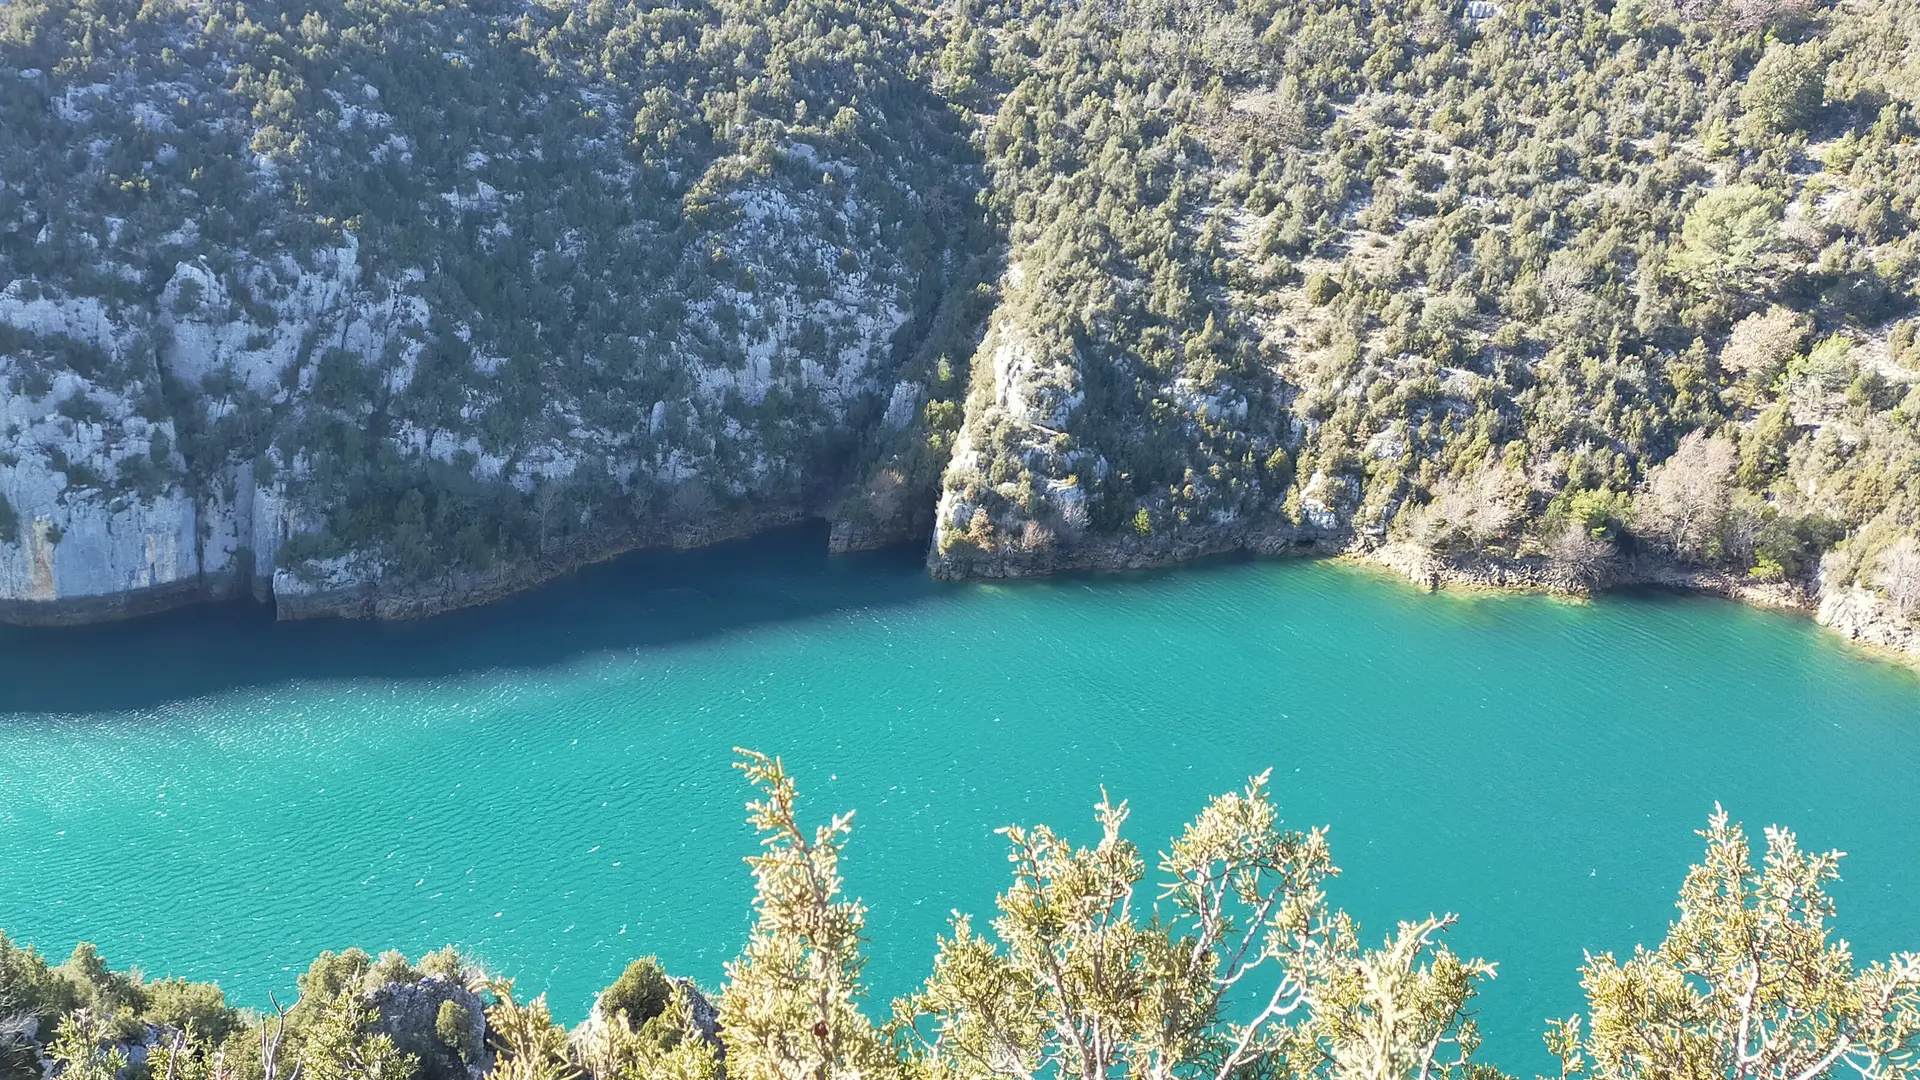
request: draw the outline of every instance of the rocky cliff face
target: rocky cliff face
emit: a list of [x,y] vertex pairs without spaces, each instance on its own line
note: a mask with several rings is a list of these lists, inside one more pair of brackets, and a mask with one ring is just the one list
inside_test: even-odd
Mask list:
[[[221,275],[199,261],[178,263],[153,306],[117,306],[16,278],[0,296],[0,326],[12,331],[0,364],[0,493],[13,514],[11,543],[0,544],[0,618],[26,622],[84,621],[229,595],[281,596],[288,614],[422,613],[497,594],[571,564],[649,542],[705,543],[821,509],[837,479],[831,463],[807,460],[806,447],[780,443],[853,427],[863,411],[905,428],[919,406],[919,384],[898,378],[892,339],[910,319],[910,299],[816,242],[823,207],[777,192],[749,190],[729,237],[746,250],[780,251],[782,267],[760,267],[776,286],[721,299],[747,314],[720,345],[736,359],[716,362],[692,348],[674,364],[683,395],[632,404],[625,416],[593,422],[594,401],[556,395],[534,417],[504,420],[510,436],[490,446],[472,428],[518,406],[470,382],[459,426],[438,427],[401,411],[365,432],[383,444],[370,453],[409,464],[419,485],[435,467],[532,503],[527,513],[555,535],[524,552],[425,581],[361,545],[282,560],[289,538],[319,536],[327,525],[329,472],[343,464],[298,439],[319,424],[369,422],[376,408],[403,408],[433,326],[450,320],[420,293],[421,275],[363,283],[352,233],[309,266],[238,264]],[[331,374],[314,353],[323,341],[335,361],[376,377],[388,400],[339,409],[317,403]],[[202,430],[257,450],[188,463],[176,411]],[[740,413],[767,408],[770,402],[807,402],[816,414],[799,424],[743,424]],[[823,296],[803,298],[784,275],[798,257],[827,283]],[[795,341],[823,326],[833,328],[834,353],[801,356]],[[628,514],[561,490],[589,484],[634,504]],[[235,288],[271,297],[235,318]]]
[[[276,600],[283,615],[412,616],[479,601],[637,545],[705,543],[813,514],[836,514],[846,548],[898,540],[929,497],[924,406],[954,380],[942,341],[970,333],[966,321],[941,316],[986,234],[962,212],[969,183],[965,138],[908,66],[906,28],[876,22],[843,43],[818,43],[807,5],[697,4],[657,26],[640,10],[406,11],[375,19],[362,8],[171,10],[68,38],[65,8],[13,5],[0,48],[0,417],[0,620],[78,622],[242,593]],[[636,34],[685,63],[643,63],[621,54]]]
[[1899,611],[1886,597],[1856,586],[1846,586],[1823,591],[1818,598],[1816,616],[1821,625],[1829,627],[1851,640],[1914,662],[1920,662],[1920,625]]
[[1857,637],[1911,650],[1920,593],[1920,108],[1910,98],[1911,14],[1878,5],[1570,4],[1553,20],[1433,3],[1414,11],[1363,3],[869,4],[844,0],[487,1],[445,10],[368,0],[99,8],[66,0],[11,0],[0,22],[0,619],[78,621],[236,593],[272,598],[283,616],[411,617],[487,599],[637,545],[704,543],[812,515],[830,518],[835,551],[931,535],[931,572],[956,577],[1150,565],[1224,551],[1366,553],[1423,582],[1480,581],[1575,590],[1650,579],[1808,608]]
[[235,583],[232,550],[215,549],[209,562],[202,552],[202,509],[179,481],[184,472],[175,425],[164,408],[155,407],[161,376],[147,328],[116,319],[98,298],[49,298],[18,279],[0,293],[0,325],[12,330],[10,345],[0,357],[0,412],[6,417],[0,452],[0,497],[4,497],[6,543],[0,545],[0,614],[19,620],[101,617],[231,590]]
[[[471,989],[445,976],[430,974],[413,981],[392,981],[373,988],[363,998],[374,1013],[376,1030],[392,1039],[396,1049],[417,1059],[417,1075],[430,1080],[480,1080],[492,1070],[495,1049],[489,1040],[485,1001]],[[449,1024],[440,1023],[443,1016],[458,1022]]]

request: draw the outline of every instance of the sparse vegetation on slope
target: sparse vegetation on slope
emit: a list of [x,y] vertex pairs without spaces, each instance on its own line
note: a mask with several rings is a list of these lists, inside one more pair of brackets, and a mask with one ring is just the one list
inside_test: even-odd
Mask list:
[[[282,593],[489,591],[463,583],[577,552],[718,535],[803,513],[828,513],[844,547],[932,533],[935,572],[965,576],[1160,561],[1226,548],[1382,551],[1423,577],[1483,574],[1577,588],[1655,574],[1760,591],[1896,645],[1913,643],[1906,545],[1920,535],[1915,213],[1920,197],[1920,8],[1908,0],[1206,1],[570,4],[448,8],[359,0],[294,8],[34,1],[6,6],[0,48],[16,76],[0,87],[0,270],[11,450],[0,479],[17,542],[0,548],[18,599],[234,569],[242,547]],[[174,529],[170,566],[96,539]]]

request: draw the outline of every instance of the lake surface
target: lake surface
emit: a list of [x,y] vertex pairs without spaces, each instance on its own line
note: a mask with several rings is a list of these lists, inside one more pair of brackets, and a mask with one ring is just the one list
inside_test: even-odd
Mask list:
[[489,608],[411,625],[277,624],[254,606],[191,611],[113,627],[0,632],[0,928],[57,956],[90,939],[117,965],[220,981],[244,1004],[285,989],[321,948],[428,950],[454,941],[576,1019],[629,959],[647,953],[713,986],[749,921],[747,790],[729,765],[735,745],[783,755],[798,778],[806,815],[857,808],[848,883],[871,906],[871,980],[882,1001],[922,979],[950,909],[987,913],[1008,872],[998,825],[1046,821],[1089,843],[1100,785],[1133,802],[1129,834],[1150,858],[1205,800],[1267,767],[1290,825],[1328,824],[1341,875],[1331,892],[1378,940],[1397,919],[1459,911],[1453,946],[1501,964],[1480,1005],[1489,1059],[1523,1075],[1546,1067],[1540,1021],[1576,1010],[1582,953],[1657,943],[1715,801],[1752,827],[1790,824],[1807,845],[1845,849],[1837,926],[1863,960],[1920,943],[1920,677],[1853,651],[1804,620],[1714,601],[1654,595],[1577,604],[1530,596],[1425,594],[1362,570],[1322,563],[1225,562],[1154,574],[949,586],[926,580],[915,551],[829,560],[810,529],[697,553],[639,555]]

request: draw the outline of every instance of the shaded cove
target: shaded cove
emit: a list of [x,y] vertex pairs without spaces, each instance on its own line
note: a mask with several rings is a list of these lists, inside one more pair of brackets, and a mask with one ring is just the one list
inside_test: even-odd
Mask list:
[[735,745],[785,755],[811,818],[856,808],[847,882],[870,906],[870,980],[881,1002],[922,979],[951,908],[987,913],[1008,872],[999,825],[1046,821],[1089,843],[1100,786],[1132,802],[1129,836],[1150,856],[1210,796],[1267,767],[1290,825],[1328,824],[1341,875],[1331,892],[1379,940],[1397,919],[1459,911],[1453,946],[1501,965],[1480,1003],[1489,1059],[1521,1074],[1546,1068],[1540,1022],[1576,1010],[1582,953],[1657,943],[1715,801],[1752,827],[1788,823],[1807,845],[1846,849],[1837,928],[1863,960],[1920,944],[1920,677],[1863,656],[1801,619],[1698,598],[1637,594],[1582,605],[1535,596],[1421,593],[1367,571],[1329,563],[1227,561],[1163,572],[960,586],[930,582],[913,550],[829,559],[804,529],[694,553],[642,553],[489,607],[413,624],[278,623],[253,606],[184,611],[126,624],[0,634],[0,927],[54,955],[93,939],[113,963],[222,982],[240,1003],[263,1004],[324,948],[425,950],[457,942],[574,1021],[630,958],[656,952],[670,968],[716,985],[749,926],[747,790],[729,765]]

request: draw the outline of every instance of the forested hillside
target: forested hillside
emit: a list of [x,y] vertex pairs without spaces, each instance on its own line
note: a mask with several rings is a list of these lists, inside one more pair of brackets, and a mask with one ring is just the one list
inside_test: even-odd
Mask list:
[[485,597],[568,564],[648,542],[701,542],[805,514],[831,517],[842,547],[927,536],[934,572],[957,576],[1164,562],[1216,550],[1359,551],[1430,583],[1459,577],[1577,589],[1663,579],[1818,609],[1830,625],[1907,648],[1920,605],[1920,345],[1915,345],[1920,162],[1920,3],[1810,0],[1110,0],[1057,3],[493,3],[440,7],[376,0],[301,5],[34,0],[0,7],[0,351],[5,357],[0,579],[15,619],[252,587],[290,613],[406,614]]
[[1858,580],[1913,611],[1915,420],[1913,323],[1920,152],[1909,85],[1920,61],[1920,10],[1909,4],[1527,5],[1251,3],[1209,12],[1181,6],[1039,8],[1027,16],[963,19],[945,56],[951,80],[996,102],[982,125],[995,207],[1009,234],[1007,270],[942,498],[940,558],[954,568],[992,572],[1189,547],[1408,544],[1434,574],[1496,558],[1531,579],[1595,584],[1624,573],[1623,555],[1724,569],[1754,582],[1807,582],[1837,544],[1827,588]]

